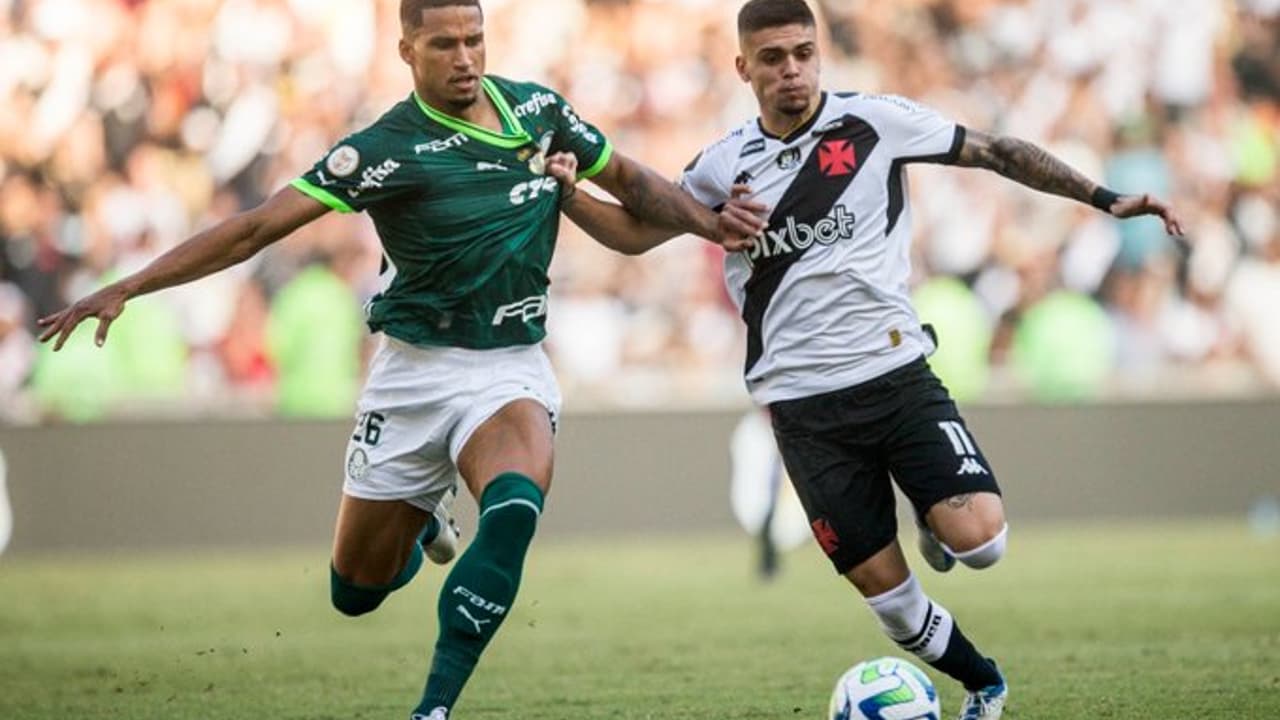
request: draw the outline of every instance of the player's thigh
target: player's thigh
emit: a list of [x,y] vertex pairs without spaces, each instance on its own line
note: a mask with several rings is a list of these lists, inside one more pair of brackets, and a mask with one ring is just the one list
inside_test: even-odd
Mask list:
[[554,461],[552,422],[546,408],[535,399],[521,398],[509,402],[478,425],[461,448],[457,461],[458,469],[472,495],[479,499],[488,483],[498,475],[509,472],[519,473],[533,480],[544,493],[549,491]]
[[903,399],[900,422],[886,440],[886,453],[891,473],[918,513],[948,546],[961,551],[979,545],[997,534],[1004,525],[1003,505],[998,484],[988,461],[943,385],[927,366],[922,366],[910,375],[900,378],[899,392]]
[[[895,500],[887,469],[874,450],[858,446],[849,439],[857,436],[855,429],[832,429],[829,423],[831,407],[820,409],[815,405],[826,403],[830,398],[809,398],[775,403],[770,406],[776,441],[792,484],[809,520],[815,538],[839,574],[844,574],[866,561],[895,540],[897,533]],[[813,432],[811,427],[815,417],[821,417],[823,432]]]
[[561,401],[559,389],[549,361],[540,346],[524,346],[493,352],[487,363],[489,378],[475,394],[469,407],[453,431],[449,452],[470,492],[478,501],[489,481],[502,473],[515,472],[530,478],[545,494],[550,488],[554,459],[554,434]]

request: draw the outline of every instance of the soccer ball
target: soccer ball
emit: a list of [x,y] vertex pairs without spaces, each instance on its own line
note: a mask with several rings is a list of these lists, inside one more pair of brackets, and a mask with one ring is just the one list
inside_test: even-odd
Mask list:
[[829,720],[940,720],[941,710],[936,691],[931,681],[919,668],[904,659],[884,657],[862,662],[852,667],[838,680],[831,698],[828,715]]

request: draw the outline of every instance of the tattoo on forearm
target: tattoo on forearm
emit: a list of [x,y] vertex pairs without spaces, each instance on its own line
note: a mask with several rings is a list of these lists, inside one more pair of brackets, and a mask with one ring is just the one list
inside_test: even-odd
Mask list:
[[972,506],[973,493],[964,493],[947,498],[945,501],[948,506],[953,509],[960,509]]
[[961,155],[960,164],[987,168],[1031,188],[1088,203],[1096,183],[1035,144],[1020,139],[1008,137],[994,137],[974,133],[979,136],[966,143]]
[[621,179],[625,196],[621,198],[628,212],[634,216],[655,225],[667,227],[684,232],[705,231],[705,224],[696,212],[700,207],[674,184],[642,169],[627,173]]

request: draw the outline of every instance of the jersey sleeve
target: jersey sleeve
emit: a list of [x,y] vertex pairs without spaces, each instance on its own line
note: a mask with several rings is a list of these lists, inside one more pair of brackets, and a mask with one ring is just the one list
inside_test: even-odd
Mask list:
[[289,184],[297,190],[319,201],[331,209],[344,213],[359,212],[398,195],[407,188],[405,174],[401,169],[401,162],[384,151],[380,153],[360,132],[344,139],[328,151],[312,168]]
[[566,99],[556,93],[557,102],[554,121],[557,130],[551,148],[551,152],[570,152],[576,156],[579,168],[578,179],[589,179],[602,171],[613,153],[612,144],[598,128],[580,118]]
[[719,145],[701,151],[684,169],[677,182],[682,189],[689,193],[701,204],[717,210],[727,202],[730,196],[732,184],[729,180],[729,173],[731,169],[726,166],[724,153],[715,152]]
[[881,127],[894,157],[904,162],[924,162],[944,164],[953,164],[957,159],[964,141],[965,128],[935,111],[906,98],[894,95],[881,95],[868,98],[877,105]]

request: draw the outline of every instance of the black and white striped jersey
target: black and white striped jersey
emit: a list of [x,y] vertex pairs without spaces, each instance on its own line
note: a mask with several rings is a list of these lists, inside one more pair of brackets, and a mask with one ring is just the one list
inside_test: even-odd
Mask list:
[[756,118],[700,152],[683,174],[679,184],[704,204],[717,209],[728,200],[734,183],[750,184],[754,198],[771,208],[767,228],[752,251],[729,254],[724,269],[726,284],[747,325],[746,385],[758,404],[815,395],[870,380],[934,350],[932,342],[922,330],[909,299],[911,224],[904,164],[915,162],[951,163],[958,157],[965,128],[907,99],[896,96],[824,93],[818,110],[807,124],[781,139],[766,132]]

